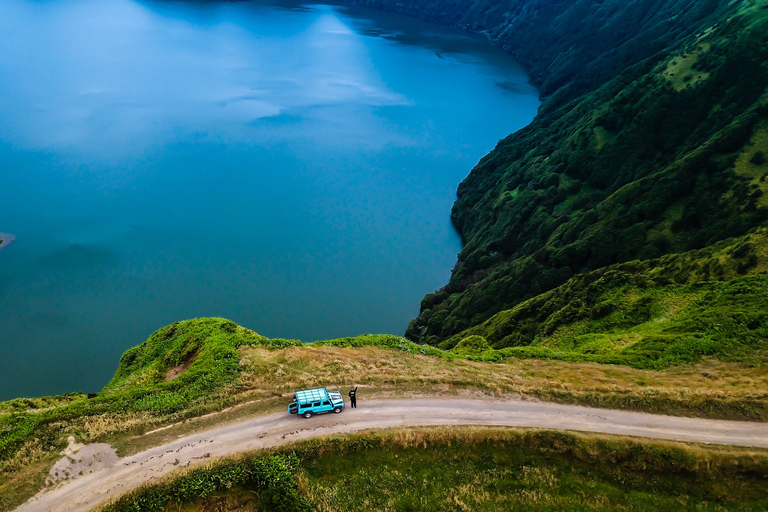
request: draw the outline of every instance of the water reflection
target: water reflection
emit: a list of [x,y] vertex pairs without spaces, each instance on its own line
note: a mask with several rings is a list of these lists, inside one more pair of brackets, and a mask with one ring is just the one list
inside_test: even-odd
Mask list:
[[[207,138],[224,143],[246,139],[262,141],[302,137],[294,132],[259,130],[255,120],[274,117],[350,119],[339,112],[323,112],[319,109],[356,105],[381,106],[408,105],[410,100],[383,84],[361,36],[348,27],[335,11],[326,5],[303,9],[312,15],[294,19],[295,13],[272,9],[267,5],[166,4],[92,1],[50,5],[61,17],[35,40],[24,38],[13,18],[32,17],[41,6],[25,2],[10,2],[1,31],[20,43],[4,47],[2,67],[9,70],[3,89],[10,97],[0,112],[4,119],[4,139],[26,149],[71,148],[79,152],[117,159],[194,134],[199,140]],[[28,77],[9,72],[25,68],[32,53],[35,57]],[[286,51],[285,38],[302,51]],[[147,5],[158,7],[163,17],[153,16]],[[242,132],[243,124],[256,128],[258,133]],[[232,8],[237,9],[238,23],[231,23]]]
[[457,184],[498,139],[529,122],[539,103],[522,70],[507,56],[476,37],[392,15],[317,4],[253,2],[155,2],[124,0],[4,0],[0,6],[0,171],[5,196],[0,205],[0,230],[15,233],[17,240],[0,254],[0,310],[4,316],[0,344],[0,397],[98,389],[111,376],[120,354],[162,325],[193,316],[226,316],[266,335],[309,340],[370,332],[403,332],[424,294],[445,283],[460,245],[448,219]]

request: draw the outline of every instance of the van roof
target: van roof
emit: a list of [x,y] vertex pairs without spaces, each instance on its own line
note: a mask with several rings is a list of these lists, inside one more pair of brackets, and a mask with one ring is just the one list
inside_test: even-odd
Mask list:
[[296,398],[298,402],[308,402],[320,400],[325,399],[328,395],[326,388],[316,388],[318,389],[304,390],[295,392]]

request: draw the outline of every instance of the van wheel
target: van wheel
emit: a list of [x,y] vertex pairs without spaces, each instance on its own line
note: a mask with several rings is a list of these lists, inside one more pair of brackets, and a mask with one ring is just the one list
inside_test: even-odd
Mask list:
[[313,415],[314,414],[310,411],[306,411],[308,412],[303,413],[303,417],[308,419],[312,417]]
[[334,413],[338,414],[342,412],[342,408],[341,407],[337,407],[335,408],[334,409]]

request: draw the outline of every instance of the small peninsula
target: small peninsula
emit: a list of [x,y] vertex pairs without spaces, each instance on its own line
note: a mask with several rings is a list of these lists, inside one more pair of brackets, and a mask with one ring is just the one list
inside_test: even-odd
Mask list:
[[0,232],[0,250],[4,249],[6,247],[12,243],[15,239],[15,236],[9,233],[6,233]]

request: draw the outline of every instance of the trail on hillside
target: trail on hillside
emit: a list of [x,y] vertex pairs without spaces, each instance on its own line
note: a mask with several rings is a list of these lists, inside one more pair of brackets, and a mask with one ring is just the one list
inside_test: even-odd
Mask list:
[[88,445],[76,451],[72,450],[53,467],[60,472],[65,471],[67,457],[77,471],[70,472],[72,476],[50,489],[44,490],[20,507],[18,511],[85,511],[90,510],[134,488],[157,479],[179,468],[193,466],[214,458],[251,450],[270,447],[308,438],[373,429],[416,426],[465,425],[532,427],[614,434],[680,441],[768,448],[768,424],[677,417],[549,403],[514,400],[420,398],[422,399],[361,401],[358,409],[349,409],[338,415],[322,415],[306,419],[284,413],[252,418],[180,438],[172,442],[117,460],[110,445]]

